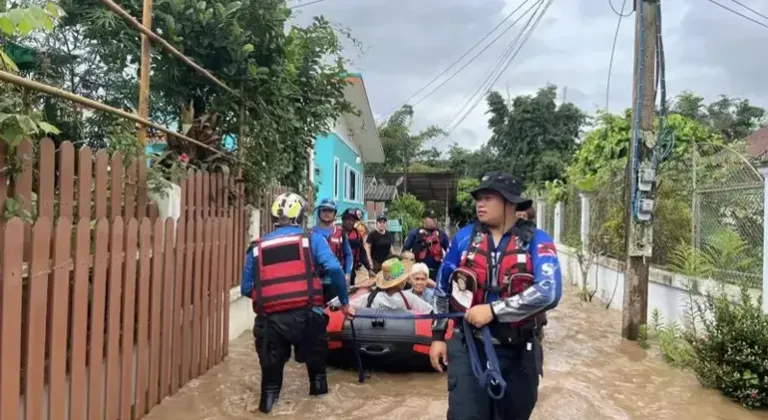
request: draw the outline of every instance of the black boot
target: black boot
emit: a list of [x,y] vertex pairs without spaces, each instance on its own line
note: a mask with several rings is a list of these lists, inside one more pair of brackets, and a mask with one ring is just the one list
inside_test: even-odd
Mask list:
[[263,369],[263,376],[261,386],[261,392],[259,410],[264,413],[270,413],[279,400],[280,393],[282,385],[282,377],[283,375],[282,366],[278,368]]
[[310,390],[309,394],[314,396],[319,395],[323,395],[328,393],[328,387],[326,369],[324,365],[318,366],[309,366],[308,364],[307,369],[309,378],[310,386]]

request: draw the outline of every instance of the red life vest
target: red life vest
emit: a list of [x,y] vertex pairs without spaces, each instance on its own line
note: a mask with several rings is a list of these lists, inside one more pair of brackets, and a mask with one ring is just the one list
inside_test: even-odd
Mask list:
[[415,256],[417,262],[422,262],[430,254],[436,262],[441,262],[443,258],[443,251],[440,239],[440,232],[437,228],[430,232],[422,228],[418,232],[420,239],[420,247],[418,252]]
[[[468,249],[463,256],[461,261],[460,266],[471,270],[476,274],[478,285],[473,297],[472,306],[479,305],[485,303],[486,292],[499,293],[501,299],[505,299],[521,293],[534,284],[533,269],[530,253],[522,247],[517,236],[512,235],[507,242],[506,248],[499,253],[496,286],[491,286],[490,280],[492,259],[489,252],[491,239],[487,233],[473,230],[473,236]],[[511,324],[516,327],[527,321]]]
[[[332,253],[334,254],[342,265],[344,264],[343,247],[344,240],[343,229],[342,229],[334,224],[333,229],[330,234],[326,238]],[[313,231],[319,233],[316,228],[313,228]]]
[[361,252],[360,248],[363,246],[362,237],[361,233],[356,229],[351,229],[347,234],[347,238],[350,242],[353,241],[358,241],[360,245],[354,247],[350,246],[353,256],[353,268],[357,268],[362,264],[360,252]]
[[254,287],[252,293],[253,310],[258,314],[269,314],[287,311],[304,307],[323,306],[322,283],[315,273],[308,233],[277,237],[265,240],[257,239],[254,244],[253,250],[257,265],[254,271]]

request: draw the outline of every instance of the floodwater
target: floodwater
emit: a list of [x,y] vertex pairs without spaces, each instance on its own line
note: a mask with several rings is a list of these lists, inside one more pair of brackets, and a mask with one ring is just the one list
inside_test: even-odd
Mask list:
[[[605,310],[600,303],[581,303],[569,289],[559,308],[551,313],[545,340],[545,374],[540,387],[540,398],[532,419],[545,420],[653,419],[740,420],[768,419],[768,413],[749,411],[727,400],[714,391],[702,389],[692,374],[669,367],[651,350],[646,352],[636,344],[620,340],[620,313]],[[357,384],[357,372],[329,371],[330,394],[319,398],[309,397],[306,370],[292,361],[286,368],[286,379],[280,402],[271,415],[275,418],[389,420],[393,419],[426,420],[445,419],[447,406],[446,381],[442,374],[395,374],[376,373],[363,384]],[[251,334],[247,332],[231,343],[228,360],[189,384],[175,396],[167,399],[150,413],[147,419],[160,420],[240,420],[266,417],[257,411],[260,375]]]

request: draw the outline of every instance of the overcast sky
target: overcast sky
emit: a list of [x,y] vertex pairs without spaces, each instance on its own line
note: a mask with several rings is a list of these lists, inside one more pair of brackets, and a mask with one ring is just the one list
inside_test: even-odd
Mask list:
[[[326,0],[296,9],[298,23],[306,23],[315,15],[323,15],[331,21],[348,28],[363,45],[362,53],[349,48],[348,55],[354,62],[353,69],[363,74],[374,115],[379,118],[400,105],[485,35],[525,0]],[[671,96],[689,88],[710,100],[721,94],[744,97],[762,106],[768,106],[768,62],[763,51],[768,41],[768,29],[704,0],[663,0],[662,16],[667,65],[667,85]],[[555,0],[538,27],[493,88],[514,95],[531,93],[548,82],[567,88],[567,100],[591,112],[606,105],[606,86],[611,48],[618,18],[607,0]],[[504,49],[520,32],[527,17],[454,78],[416,106],[414,130],[433,124],[447,127],[495,65]],[[633,16],[623,20],[618,40],[610,92],[610,109],[615,112],[630,106],[634,23]],[[466,147],[477,147],[488,139],[486,105],[483,99],[449,138],[438,142],[437,146],[443,148],[454,142]],[[731,0],[715,0],[719,3],[749,15],[768,26],[768,20],[739,7]],[[767,17],[768,3],[763,0],[739,0]],[[513,16],[511,22],[527,10],[532,0]],[[618,11],[623,0],[611,0]],[[460,63],[443,77],[452,75]],[[627,15],[633,1],[627,0]],[[295,0],[295,5],[312,0]]]

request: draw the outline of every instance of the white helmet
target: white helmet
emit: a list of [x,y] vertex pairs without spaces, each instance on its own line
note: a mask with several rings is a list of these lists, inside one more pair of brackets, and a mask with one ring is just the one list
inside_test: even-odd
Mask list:
[[279,195],[275,200],[271,208],[271,215],[276,219],[276,223],[280,225],[287,225],[291,224],[296,225],[301,224],[303,219],[307,204],[305,199],[301,195],[289,192]]

